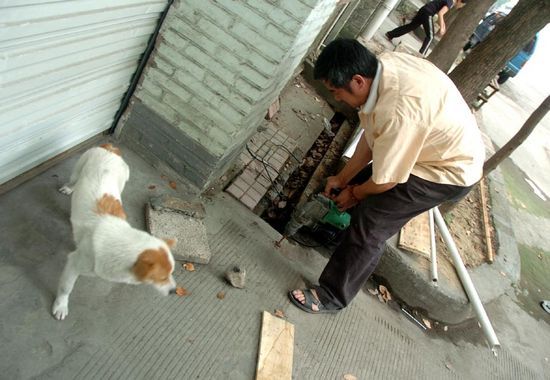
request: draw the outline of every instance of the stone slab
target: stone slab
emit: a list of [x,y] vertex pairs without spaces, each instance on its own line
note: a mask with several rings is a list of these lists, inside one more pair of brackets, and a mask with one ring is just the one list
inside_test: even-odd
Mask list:
[[149,203],[145,207],[147,229],[152,234],[160,238],[177,238],[177,245],[171,250],[176,260],[192,262],[202,264],[208,264],[211,257],[211,252],[209,246],[205,228],[202,218],[197,218],[175,210],[164,208],[157,210]]
[[172,211],[179,212],[185,215],[195,218],[200,219],[204,219],[205,213],[204,207],[201,202],[196,202],[186,201],[180,198],[169,196],[164,194],[163,196],[151,198],[150,203],[152,207],[155,211]]

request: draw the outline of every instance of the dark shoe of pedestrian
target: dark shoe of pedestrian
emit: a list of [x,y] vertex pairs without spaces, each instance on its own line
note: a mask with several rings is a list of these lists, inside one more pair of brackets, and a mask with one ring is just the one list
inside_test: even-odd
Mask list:
[[389,32],[386,32],[385,35],[386,39],[390,42],[392,42],[392,37],[390,37]]
[[548,313],[550,314],[550,301],[544,300],[546,301],[541,301],[540,304],[543,309],[544,310]]
[[314,314],[331,313],[336,313],[340,310],[336,309],[327,309],[320,301],[317,296],[315,289],[298,289],[289,292],[288,294],[289,298],[293,304],[302,310],[306,312]]

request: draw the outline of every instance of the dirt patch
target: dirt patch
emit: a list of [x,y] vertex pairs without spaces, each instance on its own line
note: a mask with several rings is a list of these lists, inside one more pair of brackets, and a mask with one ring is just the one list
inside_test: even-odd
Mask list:
[[[444,218],[466,267],[474,268],[488,261],[488,251],[483,220],[483,216],[480,185],[478,184],[472,189],[468,195],[464,198],[451,210],[444,215]],[[487,188],[485,188],[485,197],[487,201],[486,209],[489,216],[489,222],[488,226],[490,235],[493,252],[496,255],[497,244],[491,216],[490,200]],[[436,241],[438,257],[443,257],[450,262],[452,262],[448,249],[440,233],[436,227]]]

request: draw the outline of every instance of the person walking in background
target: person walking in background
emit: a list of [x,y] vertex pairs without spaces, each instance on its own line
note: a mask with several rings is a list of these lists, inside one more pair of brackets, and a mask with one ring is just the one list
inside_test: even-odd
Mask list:
[[423,55],[425,54],[433,38],[433,22],[432,17],[437,14],[438,15],[439,31],[439,35],[442,36],[446,33],[446,27],[444,19],[444,15],[456,4],[457,8],[461,8],[465,4],[466,0],[434,0],[421,7],[409,24],[406,24],[396,28],[386,33],[386,36],[390,41],[394,38],[401,36],[410,32],[421,26],[422,26],[425,32],[426,36],[419,51]]

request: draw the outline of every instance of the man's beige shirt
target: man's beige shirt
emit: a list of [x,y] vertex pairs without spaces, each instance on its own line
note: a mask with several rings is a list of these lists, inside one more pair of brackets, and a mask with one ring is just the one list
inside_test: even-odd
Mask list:
[[474,117],[458,90],[448,77],[427,60],[402,53],[385,53],[379,57],[381,73],[378,88],[372,87],[370,98],[377,89],[375,106],[368,107],[369,102],[358,112],[366,140],[373,154],[373,181],[379,185],[390,182],[405,183],[411,174],[432,182],[463,186],[472,185],[481,178],[485,153],[483,141]]

